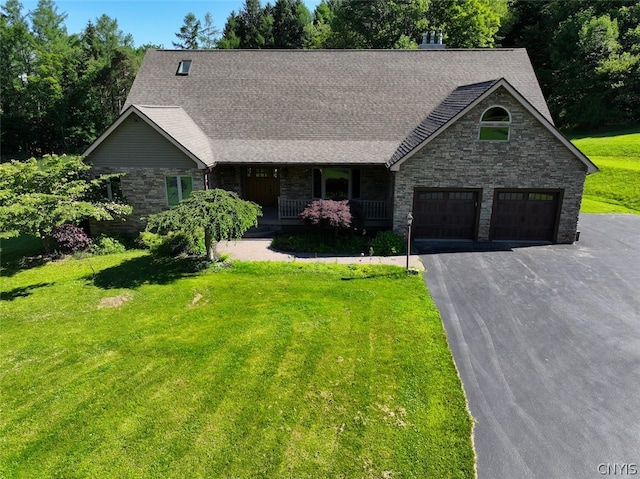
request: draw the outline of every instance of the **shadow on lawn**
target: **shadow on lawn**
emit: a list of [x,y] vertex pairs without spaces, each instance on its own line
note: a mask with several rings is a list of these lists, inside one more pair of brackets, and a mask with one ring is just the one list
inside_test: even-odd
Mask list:
[[18,298],[26,297],[31,295],[33,290],[39,288],[50,286],[55,283],[39,283],[27,286],[15,288],[12,290],[0,293],[0,300],[5,301],[12,301]]
[[409,274],[414,274],[412,270],[407,274],[407,271],[403,269],[392,273],[385,271],[378,273],[359,275],[357,275],[346,277],[339,278],[343,281],[347,281],[362,280],[382,278],[393,279],[401,279],[406,278]]
[[89,275],[85,279],[92,281],[95,286],[105,289],[126,288],[132,289],[145,284],[157,284],[162,285],[174,282],[181,278],[197,272],[202,269],[202,258],[156,258],[147,255],[126,261],[116,266],[102,270],[94,275]]

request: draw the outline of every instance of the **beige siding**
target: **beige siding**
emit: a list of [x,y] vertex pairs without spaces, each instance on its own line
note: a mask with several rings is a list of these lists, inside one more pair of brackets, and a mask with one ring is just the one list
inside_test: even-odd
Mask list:
[[97,149],[88,156],[88,161],[97,167],[130,167],[153,168],[193,168],[197,166],[195,162],[182,152],[168,140],[133,113],[114,131],[107,137]]

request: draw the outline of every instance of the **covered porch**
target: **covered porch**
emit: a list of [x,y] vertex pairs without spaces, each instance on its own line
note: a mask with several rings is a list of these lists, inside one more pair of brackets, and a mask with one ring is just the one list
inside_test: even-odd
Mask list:
[[275,165],[219,165],[211,171],[211,185],[236,192],[243,198],[258,203],[263,208],[263,215],[259,220],[260,226],[294,226],[303,224],[298,215],[313,201],[321,198],[328,199],[338,199],[347,198],[363,207],[365,227],[391,228],[393,215],[392,199],[393,179],[385,167],[378,166],[342,167]]

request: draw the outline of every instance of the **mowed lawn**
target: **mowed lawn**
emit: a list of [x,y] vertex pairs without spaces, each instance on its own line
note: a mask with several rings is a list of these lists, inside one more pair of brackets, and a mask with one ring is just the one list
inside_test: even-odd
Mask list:
[[155,262],[145,252],[136,251],[111,256],[66,260],[19,271],[6,271],[1,283],[0,340],[0,478],[84,478],[93,477],[148,478],[471,478],[474,474],[474,454],[471,442],[472,423],[439,316],[421,277],[395,267],[248,263],[235,263],[231,268],[194,274],[186,273],[180,262]]
[[573,140],[574,144],[584,152],[598,167],[601,171],[587,177],[581,211],[589,213],[629,213],[640,214],[640,133],[624,133],[618,134],[612,133],[606,136],[587,137]]

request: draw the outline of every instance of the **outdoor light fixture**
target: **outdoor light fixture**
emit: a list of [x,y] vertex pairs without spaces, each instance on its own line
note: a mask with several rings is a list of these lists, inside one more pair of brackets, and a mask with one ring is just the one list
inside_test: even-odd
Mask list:
[[412,212],[409,212],[407,216],[407,247],[406,266],[406,270],[408,273],[409,269],[409,263],[411,248],[411,229],[412,223],[414,218],[413,217]]

